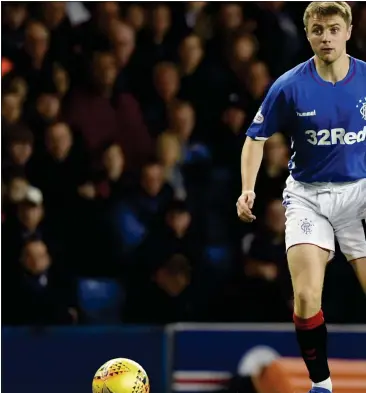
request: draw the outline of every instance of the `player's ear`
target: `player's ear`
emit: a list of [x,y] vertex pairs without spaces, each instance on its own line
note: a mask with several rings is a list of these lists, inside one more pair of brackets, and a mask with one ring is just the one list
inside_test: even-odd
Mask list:
[[347,41],[350,39],[353,27],[353,25],[350,25],[347,32]]
[[308,42],[309,40],[307,29],[305,26],[304,29]]

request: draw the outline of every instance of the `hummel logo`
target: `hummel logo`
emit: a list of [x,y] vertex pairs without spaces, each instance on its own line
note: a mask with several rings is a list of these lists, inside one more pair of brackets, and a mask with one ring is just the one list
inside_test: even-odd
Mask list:
[[316,110],[314,110],[310,112],[296,112],[297,114],[297,116],[301,117],[305,117],[316,116]]

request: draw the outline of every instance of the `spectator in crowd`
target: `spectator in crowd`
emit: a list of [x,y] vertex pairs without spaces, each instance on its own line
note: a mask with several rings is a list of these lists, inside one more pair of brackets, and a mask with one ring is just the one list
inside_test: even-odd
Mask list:
[[24,79],[14,76],[9,82],[9,92],[13,93],[19,98],[21,103],[24,104],[27,98],[28,91],[28,87]]
[[[143,296],[141,291],[131,291],[127,300],[123,318],[126,323],[147,323],[159,325],[180,321],[185,321],[189,320],[192,313],[192,301],[189,295],[189,285],[191,277],[191,269],[189,260],[185,257],[179,254],[175,254],[155,268],[149,278],[147,283],[142,282],[146,289],[145,290]],[[142,307],[147,312],[141,313],[140,311]]]
[[250,64],[249,66],[246,83],[247,89],[249,96],[250,104],[248,104],[248,115],[250,118],[254,118],[255,114],[259,107],[272,82],[267,66],[263,62],[255,61]]
[[77,321],[77,315],[75,299],[72,295],[72,281],[64,272],[58,271],[53,262],[45,243],[37,238],[30,238],[25,244],[20,257],[19,265],[13,277],[12,287],[7,285],[7,292],[13,294],[12,301],[4,305],[4,319],[8,325],[59,325],[72,324]]
[[177,100],[170,106],[168,114],[168,128],[167,132],[177,136],[180,143],[181,157],[180,166],[188,199],[187,202],[194,211],[201,210],[203,197],[205,192],[207,179],[212,156],[211,152],[206,143],[202,142],[205,139],[202,134],[196,132],[196,118],[193,106],[189,102]]
[[67,97],[70,90],[70,79],[68,71],[61,64],[57,63],[55,63],[53,69],[52,77],[53,81],[53,84],[55,88],[55,91],[60,99],[65,101]]
[[164,168],[164,176],[165,180],[173,189],[175,198],[184,200],[186,197],[186,190],[184,177],[181,166],[181,158],[182,150],[180,142],[176,135],[169,133],[163,133],[158,137],[157,144],[157,158]]
[[23,108],[21,97],[17,94],[10,92],[6,92],[2,97],[2,126],[4,131],[6,132],[7,128],[20,122],[22,116]]
[[95,55],[92,65],[92,82],[91,89],[77,90],[71,98],[67,116],[70,125],[80,132],[86,142],[88,148],[94,155],[94,159],[104,144],[111,140],[118,141],[123,147],[126,157],[126,163],[129,168],[135,169],[150,157],[152,144],[137,101],[129,94],[120,94],[113,100],[113,90],[117,75],[116,61],[112,54],[106,52]]
[[[255,234],[248,234],[243,240],[244,263],[242,264],[238,273],[231,285],[231,290],[223,292],[228,296],[221,300],[221,319],[230,322],[237,320],[244,322],[263,321],[282,322],[291,321],[291,307],[289,285],[289,277],[286,273],[287,269],[285,256],[284,233],[285,225],[284,210],[281,200],[274,200],[268,205],[263,228]],[[240,311],[230,305],[241,304]],[[267,300],[269,295],[271,299],[271,305]]]
[[184,3],[184,12],[182,12],[181,26],[182,34],[191,32],[199,37],[204,42],[212,38],[213,32],[213,21],[212,15],[209,14],[208,10],[209,6],[208,2],[204,1],[189,1]]
[[244,25],[244,17],[242,5],[238,3],[230,2],[220,4],[216,19],[216,27],[215,32],[212,38],[208,43],[208,53],[211,59],[221,62],[225,55],[226,51],[230,44],[232,36]]
[[143,51],[146,55],[146,58],[149,62],[149,69],[153,68],[158,62],[170,61],[174,61],[176,56],[176,46],[177,44],[171,34],[172,20],[171,11],[168,5],[164,4],[158,4],[153,6],[149,14],[149,18],[147,28],[144,35],[142,35],[140,44]]
[[284,235],[285,225],[284,210],[281,199],[275,199],[267,203],[263,227],[258,229],[256,233],[250,233],[243,238],[242,244],[244,257],[246,258],[245,267],[245,272],[248,277],[260,277],[268,281],[274,281],[279,279],[286,271],[285,249],[284,242]]
[[162,261],[176,254],[180,254],[186,256],[194,266],[198,266],[203,258],[202,237],[195,224],[195,220],[191,212],[188,207],[187,203],[181,200],[173,200],[167,209],[162,227],[150,233],[142,244],[139,250],[136,258],[137,262],[136,270],[139,270],[141,265],[148,269]]
[[125,158],[124,153],[120,145],[114,142],[106,144],[103,150],[102,157],[102,170],[101,177],[97,184],[96,194],[108,199],[110,201],[118,201],[128,196],[135,184],[134,175],[125,171]]
[[19,125],[8,129],[8,133],[5,137],[7,147],[6,158],[3,163],[2,171],[5,178],[12,172],[16,171],[25,173],[26,175],[29,171],[29,162],[31,158],[33,151],[33,146],[34,138],[32,132],[24,126]]
[[3,238],[7,245],[4,255],[4,259],[6,268],[12,270],[15,265],[15,261],[19,258],[19,253],[25,241],[35,236],[40,239],[44,239],[54,252],[58,252],[56,241],[50,229],[47,225],[44,219],[44,215],[43,196],[40,190],[27,184],[25,180],[21,178],[14,178],[9,186],[9,201],[13,203],[16,215],[12,216],[5,222],[4,229]]
[[25,38],[24,47],[19,52],[15,60],[16,68],[16,73],[24,78],[28,85],[29,91],[29,95],[32,99],[36,95],[40,88],[46,88],[52,84],[52,72],[53,60],[50,53],[50,34],[47,28],[40,21],[32,21],[27,24],[25,32]]
[[[206,127],[210,128],[215,119],[216,101],[218,98],[218,92],[216,88],[215,71],[215,67],[204,61],[205,54],[202,42],[198,35],[188,34],[181,42],[179,49],[179,66],[181,77],[181,86],[179,96],[181,99],[189,101],[195,107],[198,114],[197,118],[198,128],[204,131]],[[204,132],[202,137],[206,136]]]
[[211,138],[211,149],[213,153],[215,164],[219,167],[227,169],[232,173],[238,172],[238,164],[240,160],[241,151],[244,140],[242,131],[247,121],[247,115],[240,104],[237,102],[229,102],[222,115],[222,117],[217,127],[217,132],[214,133]]
[[7,185],[7,189],[5,194],[7,197],[7,201],[8,203],[16,205],[25,199],[28,190],[29,184],[26,178],[25,178],[19,173],[15,172],[8,180]]
[[76,52],[78,59],[78,70],[77,75],[82,75],[90,62],[93,52],[98,52],[107,50],[109,46],[109,41],[108,36],[111,26],[120,19],[121,11],[118,2],[110,1],[98,2],[91,6],[91,18],[77,26],[74,31],[74,51]]
[[139,57],[139,53],[136,49],[136,34],[132,27],[126,23],[119,20],[111,24],[109,30],[109,40],[110,38],[112,52],[116,59],[116,62],[118,73],[114,87],[117,93],[129,92],[134,94],[138,97],[144,97],[144,87],[146,90],[146,80],[143,84],[139,78],[143,77],[141,67],[143,66]]
[[50,36],[50,56],[55,60],[60,62],[69,68],[72,68],[73,64],[73,52],[72,27],[66,12],[66,2],[58,1],[56,2],[43,2],[41,9],[41,19],[45,26],[49,30]]
[[180,101],[176,101],[170,106],[168,114],[169,117],[168,122],[168,132],[176,135],[181,144],[183,151],[183,162],[187,164],[192,163],[192,164],[207,161],[210,157],[210,153],[208,148],[202,141],[202,135],[193,132],[196,130],[196,118],[193,106],[188,101]]
[[73,134],[68,124],[64,122],[55,122],[47,128],[45,136],[45,144],[46,150],[33,165],[31,177],[32,183],[38,186],[43,192],[45,196],[47,207],[57,216],[62,216],[65,210],[67,210],[76,203],[78,188],[86,178],[88,173],[87,164],[87,160],[83,153],[74,142]]
[[199,66],[203,59],[204,54],[201,40],[198,36],[191,34],[184,38],[181,43],[179,51],[180,67],[181,74],[184,76],[188,76],[194,74],[198,66]]
[[65,22],[67,17],[66,10],[66,4],[63,2],[49,3],[46,2],[42,4],[41,13],[42,11],[42,18],[44,22],[46,27],[50,30],[56,30],[61,27],[61,25]]
[[7,218],[13,219],[17,212],[18,204],[25,199],[26,194],[29,186],[29,182],[24,176],[23,171],[15,172],[8,174],[4,180],[7,180],[1,185],[3,186],[2,199],[2,205],[3,223],[5,223]]
[[90,176],[91,179],[79,187],[79,195],[83,198],[91,200],[99,199],[106,201],[108,205],[116,203],[128,197],[129,193],[135,188],[135,177],[133,173],[126,172],[125,167],[125,158],[124,153],[120,145],[114,142],[109,142],[103,147],[101,157],[101,166],[94,176]]
[[125,19],[128,24],[132,27],[137,35],[142,31],[146,24],[146,19],[147,14],[145,9],[144,8],[144,7],[137,3],[133,3],[128,5],[125,11]]
[[8,2],[3,6],[2,33],[2,55],[6,57],[14,58],[17,51],[23,45],[25,37],[25,24],[28,14],[27,6],[23,2],[16,3]]
[[145,105],[144,112],[147,123],[150,125],[149,130],[152,135],[156,136],[167,128],[167,115],[169,107],[177,96],[180,88],[180,80],[177,67],[172,63],[162,62],[164,63],[158,63],[154,68],[153,78],[154,88],[154,92],[149,100]]
[[[231,101],[235,100],[247,103],[248,99],[247,84],[249,65],[256,60],[259,45],[255,36],[246,32],[239,31],[233,36],[233,39],[228,49],[222,65],[222,69],[220,81],[220,88],[222,99]],[[225,101],[223,105],[227,105]]]
[[29,108],[28,113],[28,119],[27,121],[32,130],[34,130],[35,134],[35,150],[41,154],[44,153],[45,145],[44,143],[46,130],[50,125],[58,120],[61,116],[61,102],[58,96],[54,92],[50,91],[41,91],[35,99],[35,103],[34,107]]
[[[260,51],[259,56],[267,65],[271,75],[276,78],[295,65],[294,62],[300,49],[299,32],[294,23],[286,11],[285,1],[277,1],[264,3],[260,5],[260,11],[257,16],[258,24],[256,32],[260,45]],[[271,34],[267,33],[271,30]]]
[[117,205],[114,211],[112,220],[114,229],[114,236],[116,240],[116,244],[121,251],[122,255],[130,254],[136,250],[149,233],[153,232],[157,228],[161,226],[162,216],[166,210],[174,195],[173,190],[164,180],[164,168],[158,161],[150,161],[142,169],[139,187],[131,196]]

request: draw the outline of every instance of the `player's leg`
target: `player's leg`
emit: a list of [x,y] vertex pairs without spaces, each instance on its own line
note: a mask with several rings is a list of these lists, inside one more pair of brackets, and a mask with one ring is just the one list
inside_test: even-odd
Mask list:
[[354,266],[356,274],[363,289],[366,295],[366,180],[360,180],[360,181],[347,187],[343,192],[336,195],[336,203],[339,207],[336,211],[331,220],[334,230],[342,252],[350,263]]
[[312,192],[297,184],[289,184],[284,193],[284,203],[286,207],[286,247],[288,251],[288,263],[292,281],[295,302],[294,317],[297,339],[303,358],[309,372],[309,376],[313,383],[313,388],[323,388],[325,392],[331,392],[332,388],[327,358],[327,332],[321,308],[321,303],[323,284],[326,265],[334,251],[334,237],[333,228],[325,217],[315,211],[320,206],[316,192]]
[[332,388],[327,358],[327,332],[322,310],[321,309],[321,302],[323,285],[326,266],[330,255],[330,251],[311,244],[298,244],[289,248],[288,253],[288,263],[291,276],[294,293],[294,314],[293,319],[295,324],[297,339],[301,352],[303,358],[309,372],[309,376],[314,386],[326,388],[330,393]]
[[335,228],[335,233],[342,252],[350,263],[354,266],[356,275],[365,294],[366,294],[366,232],[362,221],[358,219],[354,219],[344,223],[343,225],[337,225]]
[[365,294],[366,294],[366,257],[361,257],[363,258],[358,258],[350,261],[354,267],[357,276],[361,286]]
[[[364,293],[366,296],[366,257],[361,257],[363,258],[358,258],[350,261],[354,267],[357,276]],[[360,316],[363,318],[362,316],[363,314]]]
[[305,320],[312,317],[318,313],[321,307],[321,300],[326,266],[330,255],[330,251],[311,244],[299,244],[290,247],[287,253],[288,262],[294,293],[294,314],[301,319]]

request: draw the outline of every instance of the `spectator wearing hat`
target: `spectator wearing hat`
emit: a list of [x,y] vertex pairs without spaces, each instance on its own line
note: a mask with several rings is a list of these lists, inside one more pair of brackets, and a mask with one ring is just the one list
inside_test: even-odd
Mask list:
[[45,215],[43,203],[43,194],[39,189],[28,185],[24,197],[17,205],[16,214],[14,217],[9,217],[3,228],[3,236],[4,244],[7,244],[4,254],[4,259],[8,267],[11,268],[19,256],[19,253],[24,243],[29,239],[35,236],[46,241],[47,244],[54,245],[51,233],[45,226]]

